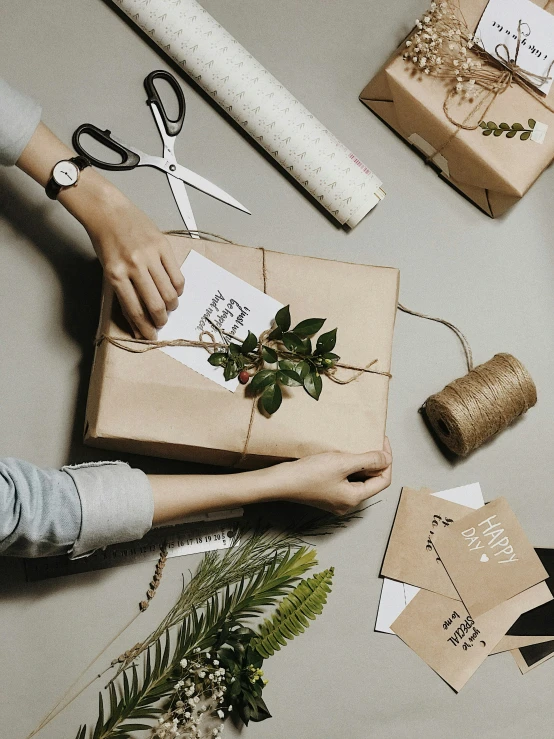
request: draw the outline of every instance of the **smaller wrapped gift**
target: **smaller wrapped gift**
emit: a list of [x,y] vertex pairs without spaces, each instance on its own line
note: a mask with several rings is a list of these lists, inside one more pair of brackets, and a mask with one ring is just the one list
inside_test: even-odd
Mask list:
[[[281,302],[297,317],[318,316],[327,318],[327,327],[338,327],[336,351],[352,369],[337,369],[347,380],[357,368],[370,368],[346,384],[339,384],[322,375],[324,388],[317,402],[299,387],[283,388],[284,398],[280,411],[269,417],[258,410],[256,398],[242,385],[234,392],[199,374],[158,348],[141,353],[126,350],[135,346],[110,287],[105,283],[98,337],[86,413],[85,440],[90,446],[225,466],[258,467],[323,451],[361,452],[382,447],[384,440],[393,335],[400,273],[394,268],[366,266],[290,255],[267,250],[205,240],[169,236],[180,265],[192,249]],[[210,356],[202,346],[196,350]]]
[[[524,195],[554,157],[554,92],[542,95],[536,86],[537,77],[519,66],[517,57],[520,49],[530,47],[529,26],[524,23],[510,30],[511,50],[516,46],[515,59],[503,41],[507,37],[501,34],[494,55],[486,54],[477,44],[473,35],[487,5],[487,0],[460,0],[456,2],[432,3],[431,8],[360,95],[360,100],[433,165],[442,177],[492,217],[503,214]],[[554,3],[535,3],[549,13],[554,13]],[[435,33],[442,41],[440,46],[429,47]],[[551,76],[547,70],[544,80]],[[437,21],[436,13],[443,13]],[[425,47],[418,45],[421,38]]]

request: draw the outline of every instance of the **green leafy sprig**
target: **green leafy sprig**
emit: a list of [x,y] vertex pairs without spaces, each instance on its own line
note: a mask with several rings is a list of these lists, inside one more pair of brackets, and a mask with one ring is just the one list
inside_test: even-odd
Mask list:
[[[175,736],[169,732],[176,720],[182,736],[195,736],[203,724],[207,723],[214,737],[222,730],[222,718],[233,714],[246,723],[271,717],[261,695],[265,685],[261,668],[264,659],[275,651],[274,643],[281,645],[305,628],[323,608],[333,572],[329,570],[304,581],[301,576],[316,564],[316,553],[314,549],[292,543],[292,548],[283,549],[283,539],[268,537],[265,567],[243,576],[233,585],[214,593],[201,607],[188,611],[175,636],[167,629],[143,650],[141,670],[135,662],[125,668],[119,677],[108,684],[108,702],[100,692],[98,716],[91,739],[129,739],[131,732],[155,730],[155,737]],[[280,603],[271,620],[258,630],[248,625],[254,619],[259,619],[265,608]],[[80,726],[76,739],[86,739],[87,726]],[[219,723],[215,730],[211,728],[214,721]],[[238,551],[245,543],[233,547]]]
[[314,349],[312,339],[322,328],[326,319],[318,318],[305,319],[291,329],[290,307],[287,305],[278,311],[275,317],[273,330],[268,334],[263,334],[258,339],[251,331],[241,344],[229,340],[226,348],[212,353],[208,360],[210,364],[224,368],[224,379],[228,381],[237,377],[242,384],[248,383],[252,393],[260,396],[259,405],[270,416],[280,408],[283,398],[282,387],[302,387],[313,399],[318,400],[322,391],[322,374],[329,374],[341,358],[332,352],[336,343],[337,328],[318,336]]
[[514,138],[519,133],[520,140],[524,141],[529,139],[536,124],[535,119],[528,119],[528,128],[525,128],[522,124],[517,122],[512,124],[511,127],[508,123],[502,122],[497,125],[495,122],[491,121],[486,122],[482,120],[479,124],[482,130],[482,135],[487,136],[492,135],[496,137],[501,137],[504,133],[508,139]]

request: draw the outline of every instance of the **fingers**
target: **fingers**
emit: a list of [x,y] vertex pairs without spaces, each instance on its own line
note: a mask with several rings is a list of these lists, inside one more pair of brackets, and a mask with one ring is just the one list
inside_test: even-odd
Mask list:
[[143,337],[154,341],[157,337],[156,329],[149,317],[146,313],[134,287],[130,280],[123,280],[114,285],[115,290],[125,316],[129,322],[136,339]]
[[184,289],[185,281],[172,250],[168,244],[168,248],[162,251],[160,255],[161,262],[178,296],[182,295]]
[[158,264],[151,265],[149,268],[150,275],[165,305],[167,311],[174,311],[178,306],[178,294],[167,272],[160,261]]
[[155,327],[160,329],[167,321],[167,310],[166,305],[149,271],[142,270],[132,276],[131,281],[135,289],[137,294],[144,305]]
[[360,454],[351,454],[345,455],[345,473],[348,475],[361,474],[366,475],[378,474],[392,463],[392,455],[387,441],[383,451],[372,451]]

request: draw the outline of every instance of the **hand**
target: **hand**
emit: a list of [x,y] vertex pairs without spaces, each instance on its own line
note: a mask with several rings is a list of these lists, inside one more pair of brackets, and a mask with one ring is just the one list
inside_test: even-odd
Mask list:
[[360,454],[338,453],[325,453],[314,455],[280,465],[272,469],[279,472],[278,493],[275,497],[281,499],[314,506],[331,512],[336,515],[342,515],[361,504],[365,500],[382,491],[390,485],[392,470],[392,456],[389,442],[386,437],[383,451],[372,451]]
[[106,278],[114,288],[124,313],[136,338],[157,339],[157,330],[167,322],[168,312],[177,309],[178,299],[184,288],[184,280],[167,237],[160,232],[147,216],[115,188],[111,193],[110,202],[99,209],[98,217],[94,217],[95,209],[91,208],[84,223],[95,250],[102,264]]

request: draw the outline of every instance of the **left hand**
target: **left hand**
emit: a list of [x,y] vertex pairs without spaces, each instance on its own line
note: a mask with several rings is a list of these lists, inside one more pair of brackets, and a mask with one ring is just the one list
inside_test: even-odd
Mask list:
[[167,237],[161,233],[148,217],[119,191],[114,188],[110,193],[109,203],[105,203],[97,208],[91,207],[83,224],[87,231],[104,270],[105,276],[114,288],[124,313],[136,338],[157,339],[157,332],[167,321],[169,311],[175,310],[184,288],[184,280]]

